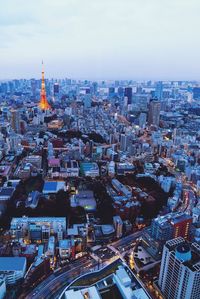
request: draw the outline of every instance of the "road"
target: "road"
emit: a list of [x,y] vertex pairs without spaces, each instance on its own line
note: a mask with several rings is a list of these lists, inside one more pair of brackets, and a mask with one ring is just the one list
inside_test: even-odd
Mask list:
[[[88,273],[92,271],[99,266],[96,260],[89,257],[84,257],[80,259],[71,263],[57,272],[56,272],[50,276],[44,281],[38,285],[35,289],[25,296],[21,295],[20,299],[51,299],[56,298],[56,294],[65,286],[70,283],[74,279],[82,274]],[[134,233],[119,240],[108,245],[108,250],[113,248],[113,252],[120,257],[126,253],[130,248],[135,240],[142,235],[142,231],[137,231],[139,232]],[[105,260],[101,258],[102,264],[108,264],[114,261],[111,255],[109,259],[105,253]]]
[[[99,258],[102,263],[106,263],[107,265],[113,261],[114,256],[102,252],[103,249],[97,253],[97,259],[92,259],[89,260],[85,257],[74,262],[63,268],[58,272],[53,274],[40,284],[31,292],[27,295],[23,297],[20,297],[20,299],[33,299],[31,298],[40,299],[50,299],[57,298],[57,294],[73,280],[82,274],[88,273],[94,270],[95,267],[97,267],[97,260]],[[141,230],[118,240],[107,245],[107,251],[113,251],[114,255],[120,257],[122,260],[126,253],[130,251],[130,249],[134,247],[136,239],[142,236],[143,231]],[[183,181],[183,177],[178,174],[175,179]],[[185,203],[184,208],[188,208],[188,203],[186,199]]]
[[131,247],[132,243],[133,242],[142,235],[143,231],[141,230],[139,231],[138,231],[119,240],[110,244],[108,244],[112,246],[120,252],[122,253],[128,250],[128,247]]
[[44,281],[40,284],[32,291],[27,295],[25,296],[22,295],[20,298],[33,299],[31,298],[40,299],[46,299],[55,298],[55,295],[58,290],[62,288],[63,284],[66,285],[66,284],[71,282],[76,277],[82,274],[89,272],[97,265],[96,261],[91,259],[87,257],[82,258],[84,259],[80,259],[76,261],[64,268],[60,271],[51,275]]

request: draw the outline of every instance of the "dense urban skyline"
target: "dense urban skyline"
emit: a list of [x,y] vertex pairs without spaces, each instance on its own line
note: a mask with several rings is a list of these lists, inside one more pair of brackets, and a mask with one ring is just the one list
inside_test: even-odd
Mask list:
[[0,104],[0,299],[87,299],[131,299],[200,299],[200,83],[198,54],[200,47],[198,36],[199,21],[198,14],[200,5],[197,1],[173,0],[75,0],[41,1],[9,0],[3,3],[0,15]]
[[45,60],[46,77],[64,77],[96,79],[128,79],[141,80],[145,79],[166,80],[199,80],[199,58],[200,43],[198,38],[198,30],[200,23],[198,16],[200,4],[197,0],[188,1],[184,0],[166,1],[153,0],[149,1],[144,0],[124,1],[117,0],[101,1],[84,1],[77,0],[69,1],[20,1],[10,1],[2,2],[3,8],[0,13],[0,31],[1,35],[0,56],[1,72],[0,79],[25,78],[40,77],[41,59]]

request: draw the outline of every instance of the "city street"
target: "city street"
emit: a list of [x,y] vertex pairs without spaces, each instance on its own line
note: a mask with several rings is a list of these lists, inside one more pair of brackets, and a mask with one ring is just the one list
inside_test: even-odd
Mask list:
[[[55,298],[58,291],[60,292],[62,288],[66,287],[69,283],[82,274],[88,273],[96,269],[97,269],[98,265],[97,260],[90,258],[88,261],[88,257],[84,257],[80,259],[71,263],[57,272],[56,272],[50,276],[44,281],[40,284],[32,291],[28,295],[24,296],[23,295],[19,298],[32,299],[32,298],[39,299],[46,299]],[[124,256],[126,252],[130,250],[132,244],[136,239],[142,235],[142,231],[139,231],[123,238],[110,244],[109,247],[105,247],[101,248],[95,253],[99,258],[101,263],[99,264],[100,268],[103,265],[108,265],[113,262],[118,253],[120,257]],[[112,247],[113,249],[113,254],[112,251]]]

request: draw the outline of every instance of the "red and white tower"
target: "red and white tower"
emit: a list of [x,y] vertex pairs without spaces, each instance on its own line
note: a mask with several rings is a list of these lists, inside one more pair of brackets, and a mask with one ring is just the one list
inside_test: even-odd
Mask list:
[[45,81],[44,76],[44,72],[43,61],[42,63],[42,77],[41,92],[41,96],[39,104],[39,108],[42,110],[50,110],[51,108],[50,104],[49,104],[46,96]]

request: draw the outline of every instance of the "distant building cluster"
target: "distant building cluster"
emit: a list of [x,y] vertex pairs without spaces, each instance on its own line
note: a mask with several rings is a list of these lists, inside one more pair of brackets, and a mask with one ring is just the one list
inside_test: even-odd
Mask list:
[[[16,287],[16,294],[23,293],[24,299],[30,291],[32,296],[45,297],[38,283],[54,277],[64,277],[73,267],[78,270],[69,275],[74,276],[81,274],[82,269],[88,273],[104,267],[111,267],[118,258],[130,265],[116,268],[115,274],[95,285],[86,288],[65,290],[64,298],[104,298],[100,289],[110,284],[119,298],[143,298],[163,296],[167,299],[199,299],[199,268],[200,220],[200,90],[198,81],[144,81],[138,82],[131,80],[99,81],[64,79],[45,79],[43,67],[41,80],[12,80],[0,82],[0,237],[0,299],[10,294],[10,286]],[[137,284],[137,279],[143,280],[143,288]],[[64,281],[59,282],[64,285],[70,277],[66,276]],[[54,292],[56,284],[49,289]]]

